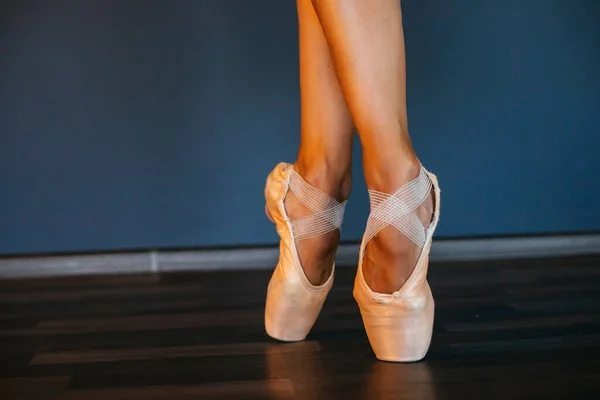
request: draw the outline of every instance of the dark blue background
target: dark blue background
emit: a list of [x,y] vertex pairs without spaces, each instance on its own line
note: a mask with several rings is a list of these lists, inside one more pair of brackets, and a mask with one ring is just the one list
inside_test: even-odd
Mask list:
[[[293,161],[299,141],[299,107],[297,25],[294,0],[152,0],[40,1],[8,0],[0,4],[0,253],[105,250],[135,248],[271,244],[278,240],[264,213],[263,187],[266,175],[279,160]],[[600,230],[600,210],[598,206],[600,161],[600,2],[593,0],[452,0],[404,0],[408,66],[409,123],[414,143],[425,166],[438,175],[442,186],[442,214],[438,236],[518,235]],[[357,141],[353,196],[349,204],[343,236],[345,240],[359,240],[369,211]]]

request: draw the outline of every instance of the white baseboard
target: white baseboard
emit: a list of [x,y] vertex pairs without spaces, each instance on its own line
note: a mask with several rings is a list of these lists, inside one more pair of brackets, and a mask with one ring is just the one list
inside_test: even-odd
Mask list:
[[[151,273],[175,271],[198,271],[254,269],[272,269],[278,258],[278,246],[269,248],[208,250],[164,251],[82,255],[69,255],[34,257],[16,257],[0,258],[0,278],[43,277],[100,274]],[[549,236],[514,238],[461,239],[433,241],[430,259],[435,262],[509,259],[515,258],[549,257],[594,254],[600,254],[600,234]],[[359,246],[355,244],[344,244],[339,247],[336,262],[338,266],[356,266]]]

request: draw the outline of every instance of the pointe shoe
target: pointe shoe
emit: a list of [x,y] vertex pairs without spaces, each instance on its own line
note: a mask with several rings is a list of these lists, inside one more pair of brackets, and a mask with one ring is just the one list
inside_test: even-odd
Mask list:
[[[268,176],[265,191],[267,215],[275,225],[280,238],[280,251],[279,260],[268,286],[265,310],[265,328],[268,335],[280,341],[299,341],[305,339],[317,319],[326,297],[333,283],[335,264],[327,281],[319,286],[312,285],[307,278],[300,262],[296,246],[296,242],[305,238],[321,235],[341,228],[346,202],[340,203],[323,192],[305,182],[300,175],[293,170],[293,165],[280,162]],[[307,207],[315,214],[292,221],[287,214],[284,203],[289,190]]]
[[[440,201],[440,191],[437,178],[422,167],[419,177],[403,186],[391,195],[369,190],[371,201],[371,210],[366,231],[361,244],[358,269],[353,294],[358,304],[369,341],[378,360],[397,362],[414,362],[424,358],[429,348],[432,335],[434,312],[434,301],[431,290],[426,279],[432,238],[439,219]],[[391,295],[373,292],[364,280],[362,266],[366,245],[378,232],[388,225],[395,227],[422,249],[414,270],[403,286]],[[425,228],[415,213],[416,209],[430,196],[432,186],[435,192],[433,218],[428,228]]]

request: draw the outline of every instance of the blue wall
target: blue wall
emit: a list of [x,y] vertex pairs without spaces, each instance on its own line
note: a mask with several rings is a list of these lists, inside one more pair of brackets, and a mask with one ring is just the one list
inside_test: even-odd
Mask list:
[[[137,248],[269,244],[278,240],[263,212],[263,187],[266,175],[279,160],[294,160],[298,143],[299,111],[297,28],[294,0],[180,0],[30,1],[8,0],[0,4],[0,254]],[[414,143],[424,164],[441,178],[443,207],[438,236],[512,235],[600,230],[599,186],[600,156],[600,2],[593,0],[422,1],[404,0],[407,45],[409,117]],[[359,240],[369,211],[357,140],[353,198],[348,207],[344,239]]]

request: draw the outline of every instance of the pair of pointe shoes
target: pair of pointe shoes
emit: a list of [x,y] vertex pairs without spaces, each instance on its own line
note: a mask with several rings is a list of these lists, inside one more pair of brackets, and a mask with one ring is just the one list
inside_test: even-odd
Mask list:
[[[353,294],[360,310],[368,338],[377,358],[384,361],[409,362],[421,360],[428,351],[432,334],[434,310],[434,302],[431,291],[426,279],[432,237],[439,219],[440,190],[435,176],[422,167],[419,176],[390,195],[370,190],[371,211],[360,249],[359,261]],[[341,228],[345,205],[305,182],[293,169],[291,164],[279,163],[268,177],[265,192],[267,214],[274,223],[281,240],[279,261],[269,283],[265,311],[265,327],[268,335],[282,341],[297,341],[305,339],[316,320],[333,282],[335,265],[326,283],[318,286],[313,285],[308,281],[301,265],[296,247],[296,241],[320,235]],[[362,264],[366,244],[387,225],[392,225],[422,249],[414,270],[402,288],[391,294],[374,293],[363,279]],[[301,202],[314,213],[310,216],[294,220],[288,217],[284,203],[290,189]],[[431,224],[425,228],[414,211],[430,196],[432,188],[435,202]]]

